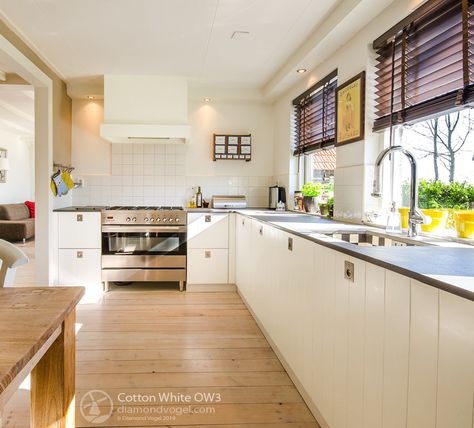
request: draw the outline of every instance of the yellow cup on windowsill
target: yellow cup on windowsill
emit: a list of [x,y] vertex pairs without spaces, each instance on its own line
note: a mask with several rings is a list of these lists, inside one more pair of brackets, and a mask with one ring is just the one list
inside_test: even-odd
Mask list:
[[463,238],[474,238],[474,210],[465,210],[461,211],[454,211],[454,217],[457,234],[458,237]]
[[404,229],[408,229],[409,217],[409,208],[407,207],[400,207],[398,210],[400,214],[401,218],[401,228]]
[[422,224],[421,228],[423,232],[434,232],[441,231],[446,229],[449,211],[446,209],[421,209],[422,213],[426,216],[431,218],[431,224]]

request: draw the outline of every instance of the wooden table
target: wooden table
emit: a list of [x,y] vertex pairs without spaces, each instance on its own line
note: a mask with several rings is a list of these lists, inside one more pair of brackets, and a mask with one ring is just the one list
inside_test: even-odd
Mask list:
[[30,287],[28,288],[0,288],[0,428],[2,410],[5,404],[31,371],[31,427],[36,428],[56,428],[75,427],[75,308],[84,293],[84,287]]

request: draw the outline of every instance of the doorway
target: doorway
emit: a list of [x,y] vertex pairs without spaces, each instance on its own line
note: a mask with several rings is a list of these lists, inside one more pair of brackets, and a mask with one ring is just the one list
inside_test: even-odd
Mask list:
[[49,190],[49,184],[53,161],[52,123],[53,87],[51,79],[4,37],[0,35],[0,64],[6,71],[6,76],[14,76],[26,84],[31,92],[30,96],[34,109],[33,127],[34,143],[33,147],[34,155],[32,178],[34,183],[35,219],[35,234],[36,260],[33,282],[38,285],[53,285],[55,281],[55,245],[55,231],[53,225],[53,197]]

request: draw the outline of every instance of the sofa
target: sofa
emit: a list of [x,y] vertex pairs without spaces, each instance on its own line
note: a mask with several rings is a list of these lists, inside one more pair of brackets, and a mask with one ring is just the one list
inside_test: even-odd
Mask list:
[[15,204],[0,204],[0,238],[12,242],[24,241],[34,237],[35,233],[35,219],[30,217],[30,211],[26,204],[20,203]]

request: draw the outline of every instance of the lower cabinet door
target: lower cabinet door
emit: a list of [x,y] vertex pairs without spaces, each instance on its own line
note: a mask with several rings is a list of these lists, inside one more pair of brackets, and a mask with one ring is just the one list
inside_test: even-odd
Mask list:
[[187,282],[191,284],[226,284],[228,281],[228,249],[188,249],[187,258]]
[[58,285],[78,285],[87,287],[100,285],[101,281],[101,249],[59,249],[58,272]]

